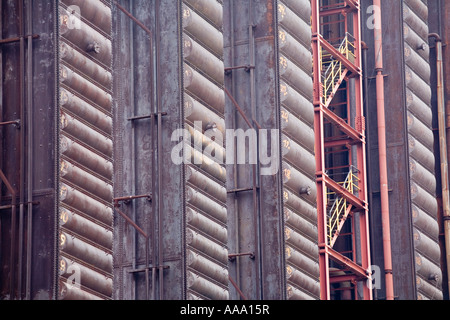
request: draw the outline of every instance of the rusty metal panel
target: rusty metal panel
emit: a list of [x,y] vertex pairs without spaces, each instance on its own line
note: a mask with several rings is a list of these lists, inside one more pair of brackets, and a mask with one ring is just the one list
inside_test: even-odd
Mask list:
[[111,7],[100,0],[85,2],[59,1],[59,8],[59,95],[59,120],[58,141],[60,145],[58,157],[59,161],[59,251],[58,255],[59,281],[59,299],[112,299],[112,271],[113,265],[112,244],[113,200],[112,167],[113,142],[111,137],[112,129],[112,85],[111,66],[112,56],[111,33]]
[[[436,198],[436,183],[435,169],[438,165],[434,147],[435,141],[432,124],[434,116],[431,107],[432,91],[430,85],[430,72],[428,37],[428,16],[429,6],[426,1],[416,0],[406,0],[387,5],[382,4],[383,23],[389,30],[383,37],[384,48],[385,102],[394,107],[386,109],[386,133],[388,141],[388,171],[392,249],[393,259],[394,293],[396,299],[442,299],[441,285],[442,281],[440,274],[437,279],[424,274],[430,270],[434,270],[433,265],[439,269],[440,261],[437,257],[436,245],[438,241],[439,227],[437,223],[438,205]],[[375,99],[374,84],[370,78],[373,73],[374,59],[372,29],[363,29],[364,40],[368,45],[369,57],[366,62],[368,90],[366,93],[368,137],[368,152],[370,172],[371,213],[379,212],[379,187],[376,182],[379,178],[377,158],[376,120],[371,110],[375,110],[375,104],[371,101]],[[380,244],[374,241],[372,245],[373,264],[383,266],[383,251]],[[371,231],[373,239],[381,237],[380,221],[375,214],[371,214]],[[363,19],[370,19],[370,4],[363,3]],[[383,299],[384,286],[374,292],[374,298]]]
[[[288,299],[319,299],[319,274],[317,238],[317,215],[309,213],[301,207],[308,206],[314,209],[316,201],[315,167],[314,154],[313,105],[312,106],[313,83],[311,74],[312,56],[310,50],[311,37],[310,18],[300,7],[307,10],[311,8],[309,0],[295,2],[291,1],[278,1],[278,20],[279,28],[278,35],[281,53],[279,57],[281,83],[280,88],[280,95],[282,103],[281,112],[281,129],[284,136],[282,140],[283,155],[283,177],[284,199],[289,200],[289,192],[297,197],[297,203],[305,202],[297,206],[285,206],[286,223],[285,230],[287,246],[286,251],[287,285]],[[291,250],[295,250],[302,259],[291,259]],[[296,97],[296,107],[289,103],[291,97]],[[290,158],[291,150],[298,155]],[[289,48],[299,48],[291,53]],[[295,223],[295,221],[305,221],[302,223]]]
[[[395,281],[395,275],[398,273],[411,275],[413,272],[411,226],[409,211],[411,201],[409,187],[409,157],[408,150],[420,155],[425,150],[432,154],[412,137],[408,137],[406,125],[406,113],[403,94],[399,96],[399,88],[393,84],[404,83],[403,64],[398,61],[404,54],[402,46],[383,46],[383,58],[384,62],[385,74],[389,73],[389,77],[385,78],[385,102],[391,105],[399,108],[386,108],[386,127],[389,194],[389,206],[391,229],[391,239],[393,244],[392,248],[394,285],[394,293],[397,298],[403,298],[412,299],[414,279],[410,277],[405,281]],[[375,112],[377,107],[376,100],[375,82],[367,77],[375,74],[374,30],[369,28],[362,28],[363,41],[367,44],[368,48],[364,67],[366,82],[365,100],[366,108],[365,112],[367,129],[369,186],[370,224],[371,239],[382,239],[381,219],[377,213],[381,212],[380,187],[379,183],[380,177],[378,162],[378,136]],[[403,3],[396,2],[389,6],[382,6],[382,21],[392,21],[391,27],[398,32],[386,32],[383,36],[383,43],[403,43],[403,24],[400,17]],[[371,241],[372,263],[380,267],[384,265],[382,244],[376,241]],[[367,21],[370,17],[370,4],[362,1],[362,14],[361,21]],[[385,299],[384,276],[381,280],[381,288],[373,291],[375,299]],[[429,160],[433,158],[425,157]]]
[[[113,28],[113,49],[114,106],[115,110],[113,115],[114,127],[113,133],[114,147],[114,197],[133,196],[139,194],[152,194],[154,175],[152,168],[153,161],[154,135],[149,117],[138,121],[128,120],[133,117],[149,115],[153,113],[154,99],[150,98],[153,92],[152,71],[153,55],[149,54],[152,50],[150,46],[152,39],[114,4],[112,8]],[[118,300],[149,299],[149,289],[153,294],[156,290],[154,281],[150,284],[146,281],[149,276],[145,268],[154,262],[154,254],[153,243],[146,252],[146,239],[130,224],[118,215],[114,222],[114,241],[113,245],[114,263],[114,283],[113,298]],[[136,199],[119,207],[132,221],[148,234],[153,234],[152,242],[156,237],[156,232],[152,228],[155,224],[153,203],[143,199]],[[153,16],[151,12],[155,6],[144,6],[142,1],[124,2],[117,2],[123,6],[143,24],[150,27],[154,24]],[[151,275],[155,275],[153,268]]]
[[[222,4],[215,0],[171,1],[156,1],[149,6],[148,1],[121,2],[114,8],[115,72],[124,80],[115,82],[117,107],[115,115],[114,144],[115,171],[114,182],[116,197],[137,194],[151,194],[151,203],[135,200],[120,207],[134,223],[147,233],[148,238],[144,238],[120,218],[115,222],[114,267],[116,286],[113,295],[119,299],[228,299],[227,243],[226,172],[223,163],[218,162],[205,151],[214,146],[216,155],[225,155],[224,144],[217,139],[213,142],[207,132],[209,128],[225,134],[224,107],[222,42],[221,38]],[[183,129],[191,139],[173,142],[173,134]],[[185,154],[179,162],[171,156],[178,145]]]
[[[432,105],[433,115],[438,115],[433,118],[433,127],[438,128],[440,124],[450,122],[448,117],[450,102],[448,98],[450,93],[448,64],[450,51],[445,49],[445,44],[449,42],[449,13],[450,3],[445,1],[428,1],[428,20],[430,33],[439,35],[441,39],[429,36],[431,72],[431,86],[433,89]],[[445,234],[446,226],[449,222],[442,221],[445,215],[444,203],[439,209],[439,226],[440,242],[442,250],[441,263],[443,278],[442,285],[443,289],[444,299],[449,299],[448,254],[444,251],[449,248],[445,244],[446,238]],[[445,197],[446,184],[445,169],[440,166],[436,166],[437,188],[437,197],[439,201]],[[439,143],[447,142],[447,157],[448,159],[448,146],[449,132],[440,136],[445,139],[438,138],[441,131],[436,129],[435,133],[436,141],[435,145],[436,155],[441,148]],[[445,159],[439,151],[439,156],[436,157],[436,163],[444,163]],[[440,63],[438,58],[442,58],[443,64],[443,71],[441,78],[438,66]],[[443,42],[442,57],[439,56],[440,46],[439,41]],[[438,116],[441,112],[440,107],[441,103],[445,111],[443,117]],[[443,101],[440,93],[444,93]]]
[[[226,174],[224,139],[215,139],[217,131],[221,137],[225,137],[224,118],[225,106],[223,48],[222,24],[223,6],[216,0],[184,0],[182,6],[183,31],[182,40],[183,55],[184,113],[184,125],[193,139],[186,142],[188,148],[193,148],[194,154],[192,164],[185,166],[186,232],[187,277],[186,281],[187,297],[191,299],[228,299],[228,273],[227,226],[228,214],[226,206],[226,191],[224,178]],[[214,149],[214,158],[206,156],[213,154],[208,149]]]
[[[309,1],[230,1],[224,3],[226,28],[225,46],[226,76],[226,85],[233,97],[227,100],[226,126],[235,130],[255,130],[260,133],[254,137],[260,141],[276,134],[277,147],[272,146],[271,153],[275,154],[273,147],[280,151],[276,154],[277,170],[271,174],[263,174],[265,165],[261,163],[252,166],[250,159],[244,164],[229,165],[227,186],[230,194],[227,202],[229,211],[234,213],[234,218],[228,221],[230,233],[229,240],[230,251],[238,253],[252,253],[230,261],[230,273],[245,297],[256,299],[318,299],[318,261],[315,171],[312,90],[311,68],[312,64],[310,16],[311,6]],[[235,162],[243,152],[250,153],[252,142],[235,155]],[[229,290],[235,298],[243,297],[233,290]],[[272,131],[269,137],[264,135],[262,129]]]
[[[250,151],[258,142],[258,128],[269,129],[278,129],[277,101],[278,91],[276,87],[276,79],[277,53],[275,48],[276,38],[276,7],[273,1],[224,1],[224,47],[226,78],[226,87],[230,95],[226,100],[226,125],[228,129],[249,133],[246,142],[237,142],[238,149],[229,150],[231,161],[227,168],[227,185],[228,193],[227,206],[230,213],[228,221],[229,239],[229,250],[235,257],[229,261],[230,275],[239,291],[235,288],[230,289],[231,299],[279,299],[284,297],[284,281],[281,280],[285,271],[282,262],[282,249],[283,234],[281,220],[282,216],[280,194],[281,183],[279,171],[275,174],[263,176],[259,174],[261,167],[257,161],[250,161]],[[227,139],[227,142],[237,140],[234,136]],[[247,158],[242,161],[242,154]]]
[[[0,160],[0,168],[11,187],[7,188],[3,179],[1,192],[0,229],[0,299],[54,299],[55,283],[55,249],[56,237],[55,222],[57,218],[55,207],[55,200],[57,184],[55,176],[55,127],[57,122],[54,104],[56,92],[55,67],[55,26],[58,20],[56,2],[46,1],[39,2],[1,1],[0,6],[0,122],[20,120],[20,125],[2,125],[0,129],[0,142],[2,153]],[[10,192],[15,190],[15,196]]]
[[[434,137],[431,119],[425,115],[429,114],[431,107],[432,92],[430,84],[430,71],[428,37],[429,32],[428,21],[428,4],[421,1],[413,0],[404,0],[403,5],[403,24],[405,38],[404,42],[405,74],[406,89],[412,99],[418,102],[412,110],[408,109],[407,120],[409,136],[415,139],[427,149],[433,151],[434,145]],[[420,224],[415,224],[413,219],[414,230],[412,236],[414,241],[417,299],[442,299],[442,273],[440,269],[439,233],[435,232],[430,233],[430,229],[422,229]],[[426,168],[427,159],[422,155],[416,158],[411,152],[410,162],[411,196],[412,204],[421,209],[437,223],[438,205],[436,198],[436,179],[434,166]],[[435,158],[434,154],[430,154],[429,158]]]

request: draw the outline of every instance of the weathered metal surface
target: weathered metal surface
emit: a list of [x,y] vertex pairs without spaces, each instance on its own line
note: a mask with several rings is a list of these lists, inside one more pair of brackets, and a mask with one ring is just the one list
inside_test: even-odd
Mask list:
[[100,225],[80,215],[66,209],[62,208],[59,215],[60,219],[60,225],[68,229],[73,230],[78,234],[85,238],[106,248],[111,247],[113,239],[112,236],[112,231],[106,227]]
[[[112,128],[112,102],[111,59],[112,55],[111,40],[111,8],[101,1],[93,1],[89,3],[70,3],[80,10],[78,17],[72,7],[66,9],[67,3],[62,1],[59,4],[60,17],[59,34],[59,78],[60,82],[59,97],[59,130],[57,134],[59,145],[59,201],[57,205],[59,213],[59,250],[58,257],[64,261],[72,261],[79,268],[73,268],[72,272],[59,272],[59,299],[80,298],[78,299],[112,299],[111,281],[113,265],[112,246],[113,200],[112,173],[113,142],[110,136]],[[92,285],[92,278],[95,273],[96,285]],[[98,45],[97,51],[90,49]],[[78,279],[81,283],[72,283]]]
[[[172,150],[180,141],[172,141],[172,135],[178,129],[195,127],[194,121],[208,120],[201,125],[206,127],[209,121],[217,122],[218,127],[225,128],[214,108],[217,101],[223,101],[218,84],[220,65],[214,65],[220,58],[220,50],[214,50],[212,54],[209,47],[197,46],[199,40],[206,35],[209,39],[203,43],[217,48],[217,39],[205,33],[202,27],[207,26],[220,32],[215,26],[204,19],[204,12],[192,10],[193,20],[183,19],[183,9],[187,6],[180,1],[154,1],[150,6],[147,1],[118,1],[127,14],[117,6],[113,9],[115,48],[114,71],[123,81],[115,82],[116,106],[114,136],[115,179],[114,184],[116,197],[127,195],[152,193],[152,203],[136,200],[121,205],[121,209],[150,236],[146,240],[120,218],[115,224],[117,240],[114,245],[115,264],[114,271],[117,286],[113,296],[119,299],[176,299],[195,298],[211,299],[223,298],[228,286],[214,279],[219,273],[205,271],[205,265],[214,264],[217,270],[226,266],[227,257],[223,231],[225,224],[216,218],[226,214],[220,203],[224,189],[220,187],[225,173],[221,164],[217,166],[198,149],[191,153],[193,166],[188,167],[172,158]],[[205,56],[208,60],[203,71],[195,65]],[[202,257],[187,262],[188,252]],[[184,43],[183,21],[190,32]],[[198,7],[206,10],[204,1],[192,1]],[[194,99],[182,101],[186,93],[185,86]],[[184,174],[191,167],[191,174],[188,182]],[[204,90],[204,85],[214,89],[212,94]],[[185,188],[189,188],[190,201],[194,204],[189,204]],[[203,147],[204,136],[196,140]],[[194,150],[189,141],[185,141],[186,147]],[[188,217],[185,213],[192,209],[193,215]],[[212,230],[222,230],[217,236]],[[189,43],[185,56],[183,49]],[[193,71],[185,75],[185,70]]]
[[[252,256],[239,256],[229,262],[230,274],[237,286],[247,299],[265,299],[285,297],[283,278],[285,270],[282,261],[283,247],[282,214],[280,200],[280,170],[274,175],[260,176],[260,166],[257,155],[255,164],[251,164],[248,157],[244,164],[236,164],[242,154],[249,155],[250,147],[258,143],[256,139],[259,126],[263,129],[278,129],[278,90],[276,84],[277,75],[276,24],[276,6],[274,1],[224,1],[224,40],[225,68],[234,68],[227,73],[225,81],[230,96],[226,100],[226,124],[229,129],[253,132],[253,142],[246,142],[245,146],[238,143],[237,150],[232,150],[230,163],[227,167],[227,188],[229,192],[227,206],[230,213],[228,223],[230,252],[237,254],[252,251]],[[237,290],[230,289],[231,299],[238,299],[242,297]]]
[[[390,30],[402,30],[398,32],[388,32],[383,35],[384,49],[385,98],[387,103],[397,108],[386,108],[386,134],[388,141],[388,168],[392,247],[394,287],[395,299],[442,299],[441,285],[442,279],[435,280],[426,276],[417,261],[425,261],[421,264],[439,266],[440,260],[437,256],[436,246],[438,239],[436,188],[434,141],[431,104],[432,91],[430,87],[430,71],[428,37],[428,6],[425,1],[406,0],[395,4],[382,5],[383,24],[390,20]],[[371,163],[371,211],[376,213],[379,209],[378,187],[375,182],[378,178],[376,161]],[[369,111],[367,123],[369,139],[369,159],[377,155],[376,134],[375,128],[370,124],[375,120]],[[373,245],[374,264],[382,266],[381,256],[384,252],[376,241]],[[371,215],[371,230],[374,238],[380,236],[380,222],[376,216]],[[364,30],[364,40],[372,53],[373,38],[369,31]],[[369,110],[373,107],[372,100],[373,94],[370,89],[366,98]],[[372,74],[373,58],[368,58],[367,64],[368,76]],[[367,4],[363,4],[363,19],[370,18]],[[384,298],[384,283],[381,290],[375,290],[375,297]],[[401,89],[392,85],[401,83]],[[436,289],[429,290],[430,286]]]
[[[158,196],[153,189],[152,180],[156,180],[152,166],[156,156],[154,152],[154,119],[150,118],[137,121],[126,120],[132,117],[154,114],[154,94],[153,70],[154,58],[152,45],[153,35],[148,34],[125,14],[116,5],[112,5],[113,28],[113,75],[114,83],[115,98],[114,103],[115,112],[113,116],[115,125],[113,134],[114,146],[114,197],[133,196],[139,194],[151,194],[154,199]],[[145,269],[157,263],[154,255],[156,251],[153,247],[157,238],[155,215],[156,205],[143,199],[136,199],[121,205],[119,209],[147,234],[152,234],[152,239],[146,239],[130,224],[120,216],[114,221],[114,279],[115,283],[113,297],[119,300],[148,299],[157,294],[155,269]],[[150,28],[154,25],[154,14],[155,6],[144,5],[142,1],[117,1],[121,5],[143,25]],[[152,275],[151,284],[146,281]]]
[[73,113],[81,118],[90,124],[94,126],[108,134],[111,134],[112,130],[112,120],[110,116],[106,113],[98,109],[91,107],[88,102],[68,91],[61,87],[60,92],[60,104],[67,110]]
[[[197,168],[186,165],[184,169],[186,185],[185,189],[186,211],[186,248],[188,257],[186,261],[187,273],[186,288],[188,297],[194,296],[204,299],[228,299],[228,273],[227,226],[228,214],[226,206],[225,169],[222,165],[225,161],[224,138],[211,140],[216,134],[210,129],[214,127],[224,137],[225,94],[223,90],[224,80],[222,17],[222,4],[214,0],[192,1],[183,1],[182,8],[183,31],[182,40],[183,55],[184,111],[185,121],[184,126],[192,136],[192,141],[185,141],[195,149],[194,167],[199,156],[202,160]],[[215,150],[213,159],[206,155],[212,155],[211,150]],[[211,171],[206,168],[217,168]],[[213,230],[222,231],[216,234]]]
[[61,0],[67,6],[76,6],[79,8],[83,18],[90,23],[95,25],[97,27],[107,35],[111,35],[111,9],[109,5],[107,5],[108,1],[95,0],[91,1],[75,0]]
[[[205,12],[200,12],[194,8],[190,8],[183,3],[183,31],[190,35],[219,57],[223,55],[223,37],[221,31],[218,29],[222,26],[215,26],[207,21],[210,20],[214,20],[207,16],[209,12],[214,13],[213,9]],[[206,13],[205,18],[201,16]],[[212,7],[217,0],[213,2]],[[216,4],[220,5],[219,3]]]
[[[409,252],[405,248],[411,248],[411,240],[409,230],[404,221],[409,217],[401,217],[401,214],[408,211],[410,202],[408,186],[403,182],[408,181],[407,172],[409,165],[406,144],[417,146],[416,151],[420,154],[419,149],[422,145],[412,138],[408,141],[406,134],[406,110],[403,106],[404,100],[398,93],[398,89],[393,90],[393,84],[404,82],[401,72],[386,71],[402,67],[398,60],[404,52],[398,48],[384,45],[383,50],[384,75],[389,73],[389,77],[385,77],[385,101],[390,105],[400,106],[394,112],[394,108],[385,108],[386,125],[389,195],[391,231],[391,241],[399,246],[392,246],[393,268],[394,280],[397,268],[401,265],[401,272],[411,274],[413,266]],[[368,156],[370,163],[369,171],[370,208],[371,212],[381,212],[378,161],[374,160],[378,157],[377,135],[376,118],[370,110],[376,110],[374,87],[375,83],[367,78],[375,74],[374,30],[365,28],[362,31],[363,39],[368,45],[368,51],[365,68],[368,87],[365,100],[367,105],[367,114]],[[401,13],[401,3],[396,3],[389,6],[382,6],[382,21],[392,21],[391,28],[401,30],[403,27],[399,19],[390,19],[386,17],[390,15],[398,17]],[[382,239],[381,220],[377,214],[370,214],[371,235],[374,239]],[[383,248],[380,242],[372,241],[373,265],[384,266],[383,255]],[[398,43],[402,42],[401,31],[394,33],[383,33],[383,43]],[[382,290],[374,290],[374,299],[385,299],[384,279],[381,279]],[[362,2],[362,21],[366,21],[370,16],[369,4]],[[394,282],[394,295],[398,297],[403,296],[406,288],[400,286]],[[404,248],[400,252],[400,247]]]
[[433,91],[432,105],[433,111],[436,115],[433,119],[433,128],[440,128],[435,133],[435,152],[440,154],[436,159],[441,165],[436,167],[436,175],[438,184],[437,193],[438,202],[442,199],[438,216],[439,226],[439,238],[442,250],[441,263],[443,277],[442,286],[444,299],[449,299],[449,276],[450,272],[449,255],[450,251],[449,240],[450,221],[446,220],[445,216],[449,216],[448,203],[448,173],[447,166],[449,150],[448,144],[449,138],[449,131],[442,128],[448,127],[450,106],[448,97],[450,93],[449,66],[449,51],[445,46],[449,41],[449,22],[447,18],[450,11],[450,3],[443,1],[429,1],[427,9],[429,14],[428,18],[430,33],[429,39],[430,51],[430,62],[432,67],[431,84]]
[[112,82],[112,77],[110,72],[102,66],[96,63],[72,47],[65,43],[61,43],[60,54],[60,58],[75,67],[83,73],[87,75],[92,79],[107,88],[111,86]]
[[63,283],[59,286],[61,286],[60,293],[60,298],[64,300],[100,300],[102,299],[95,295],[85,291],[80,288],[66,283]]
[[69,277],[78,271],[84,275],[79,278],[80,283],[71,283],[75,286],[79,285],[90,289],[103,294],[106,296],[111,296],[112,293],[113,281],[111,278],[106,277],[102,274],[75,262],[73,260],[61,257],[59,261],[59,275]]
[[[239,298],[241,293],[229,284],[229,274],[246,296],[252,298],[317,299],[319,274],[317,236],[316,190],[307,188],[315,179],[312,94],[310,78],[311,63],[310,2],[306,0],[247,1],[186,0],[182,1],[118,1],[154,32],[149,35],[113,5],[101,0],[61,0],[59,4],[51,1],[36,2],[21,9],[18,2],[0,2],[0,36],[17,40],[0,43],[0,123],[20,119],[20,125],[1,125],[1,168],[17,193],[17,212],[11,217],[11,191],[4,186],[1,193],[0,248],[0,294],[1,298],[125,299],[161,298],[212,299]],[[405,107],[387,109],[390,169],[390,182],[396,263],[393,272],[398,274],[396,292],[398,298],[441,298],[439,259],[435,168],[438,163],[433,153],[432,112],[429,103],[433,93],[429,86],[430,68],[428,61],[427,31],[428,5],[420,0],[405,0],[382,10],[396,32],[387,32],[385,41],[392,44],[386,51],[387,94],[391,105]],[[205,134],[193,135],[191,165],[174,165],[171,160],[171,133],[178,128],[204,133],[213,123],[224,136],[226,127],[248,129],[248,122],[255,128],[277,129],[280,134],[280,165],[277,174],[260,177],[258,165],[221,165],[202,151],[214,145]],[[152,193],[152,198],[123,201],[120,208],[151,236],[145,239],[119,215],[113,216],[112,197]],[[68,28],[64,23],[68,4],[81,8],[80,28]],[[29,36],[20,39],[19,21],[25,26],[29,21],[19,18],[20,10],[33,12],[33,25]],[[225,82],[250,122],[245,121],[222,90]],[[373,182],[371,210],[378,210],[377,187]],[[374,244],[375,264],[382,265],[380,248]],[[369,145],[370,157],[376,158],[376,141]],[[370,135],[374,137],[373,118],[366,121]],[[223,142],[216,152],[220,159],[227,151]],[[30,60],[23,65],[26,48],[31,48]],[[31,90],[27,103],[23,98],[24,90]],[[62,22],[58,40],[54,28]],[[241,66],[224,74],[223,68]],[[27,106],[32,106],[33,117],[28,116]],[[402,95],[398,89],[397,83],[404,83]],[[397,60],[404,56],[405,69]],[[373,230],[377,230],[378,222],[374,216]],[[81,274],[79,286],[76,282],[78,270]],[[195,121],[201,121],[201,128],[194,127]],[[40,38],[29,47],[27,41]]]
[[[57,116],[54,110],[55,86],[55,38],[54,27],[58,20],[55,2],[36,2],[2,1],[0,5],[0,79],[0,123],[20,119],[20,127],[9,125],[2,125],[0,129],[1,151],[0,168],[8,182],[2,181],[0,221],[0,263],[2,271],[0,275],[0,299],[53,299],[55,276],[54,270],[55,248],[55,221],[57,217],[54,206],[57,184],[55,177],[55,153],[54,134]],[[16,196],[11,199],[13,189]],[[8,208],[13,203],[14,209]],[[34,203],[27,204],[28,200]],[[10,184],[10,189],[5,183]]]
[[[407,0],[403,2],[403,24],[405,31],[405,72],[406,88],[412,92],[422,103],[420,107],[426,109],[418,114],[427,112],[431,107],[432,92],[430,84],[430,70],[428,36],[429,32],[427,4],[420,1]],[[440,269],[440,254],[438,234],[420,230],[418,225],[414,224],[414,219],[411,219],[415,228],[412,233],[414,249],[414,255],[416,259],[416,282],[417,298],[425,297],[429,299],[442,299],[442,273]],[[431,171],[420,165],[420,161],[412,155],[410,159],[411,199],[413,204],[421,208],[437,222],[438,205],[436,199],[436,179],[434,166]],[[407,116],[408,130],[409,135],[414,137],[430,150],[434,149],[434,137],[431,121],[421,121],[408,112]],[[408,38],[408,32],[414,32],[420,39],[422,43],[416,44]],[[424,273],[422,266],[429,263],[434,266],[435,272]],[[425,284],[437,288],[433,291],[427,290]],[[417,263],[419,256],[422,264]],[[430,277],[431,273],[436,277]]]
[[[312,93],[311,60],[310,1],[261,1],[257,3],[242,1],[224,2],[226,29],[225,46],[226,68],[236,68],[226,75],[227,87],[241,110],[237,111],[233,101],[228,100],[226,122],[228,127],[245,130],[274,129],[278,136],[277,148],[280,152],[274,160],[278,162],[276,172],[267,175],[261,174],[264,167],[261,163],[229,166],[227,183],[230,195],[227,203],[230,212],[234,212],[235,218],[228,221],[230,233],[229,242],[230,249],[237,252],[254,251],[254,260],[244,256],[232,261],[230,265],[232,276],[245,296],[255,299],[318,298],[317,234],[314,239],[314,228],[317,224],[315,204],[315,173]],[[250,146],[238,152],[249,152]],[[260,132],[258,139],[266,138]],[[236,66],[248,66],[238,70]],[[241,155],[235,154],[235,161]],[[254,237],[244,236],[252,233]],[[247,191],[232,192],[242,189]]]

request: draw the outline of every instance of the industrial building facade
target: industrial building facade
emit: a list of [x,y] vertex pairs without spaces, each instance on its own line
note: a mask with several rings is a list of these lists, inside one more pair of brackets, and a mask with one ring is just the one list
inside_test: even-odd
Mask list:
[[449,298],[448,271],[450,197],[448,186],[447,136],[448,106],[447,54],[449,5],[446,1],[406,0],[400,1],[360,0],[27,0],[0,1],[0,133],[1,137],[0,270],[0,298],[5,300],[94,299],[113,300],[440,300]]

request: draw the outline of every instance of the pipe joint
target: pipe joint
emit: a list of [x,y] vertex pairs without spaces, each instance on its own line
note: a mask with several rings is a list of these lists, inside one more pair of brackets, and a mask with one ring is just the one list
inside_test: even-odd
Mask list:
[[427,36],[430,38],[435,38],[435,41],[438,42],[442,42],[442,39],[439,34],[435,33],[431,33]]

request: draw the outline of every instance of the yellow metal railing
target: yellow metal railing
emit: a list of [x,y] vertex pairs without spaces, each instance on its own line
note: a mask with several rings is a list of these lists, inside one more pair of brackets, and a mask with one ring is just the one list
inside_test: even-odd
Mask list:
[[[332,242],[335,234],[340,231],[339,229],[342,218],[346,215],[346,213],[348,206],[348,201],[343,197],[339,196],[335,198],[332,206],[329,211],[328,218],[327,232],[328,244],[332,247]],[[359,180],[352,167],[349,172],[344,182],[339,183],[348,191],[353,194],[359,190],[358,184]],[[327,195],[335,195],[335,192],[331,192]]]
[[[323,99],[323,103],[326,104],[331,96],[335,93],[337,83],[338,83],[346,69],[345,68],[340,60],[334,59],[331,54],[322,52],[321,51],[322,63],[322,70],[326,70],[325,71],[322,76]],[[338,49],[338,51],[350,61],[354,62],[356,57],[355,52],[354,38],[348,32],[345,37],[342,41]]]

